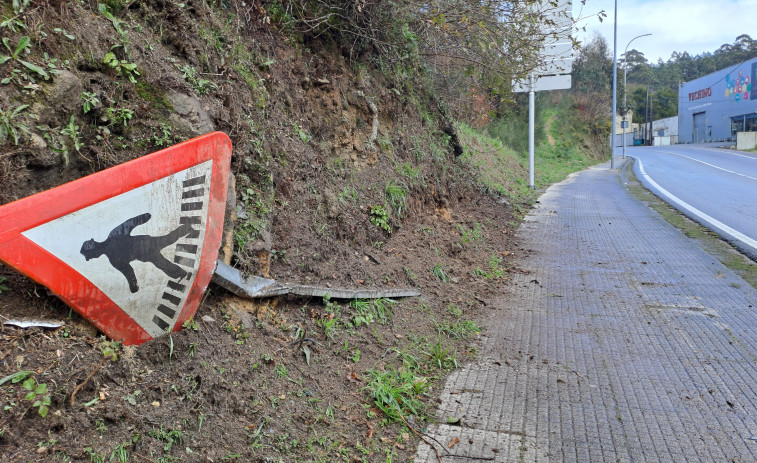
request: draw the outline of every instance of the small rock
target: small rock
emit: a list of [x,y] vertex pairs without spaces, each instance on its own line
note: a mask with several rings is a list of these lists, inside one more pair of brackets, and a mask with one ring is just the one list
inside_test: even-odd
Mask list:
[[208,315],[203,315],[201,318],[202,321],[208,323],[215,322],[215,319]]
[[48,146],[44,139],[39,135],[35,133],[31,133],[30,138],[31,146],[36,149],[42,150],[48,148]]
[[160,407],[160,403],[159,401],[155,401],[150,404],[155,407]]
[[207,112],[199,100],[195,97],[186,95],[173,91],[167,93],[167,98],[175,110],[170,117],[171,121],[189,130],[195,135],[199,135],[211,132],[215,130],[215,126]]

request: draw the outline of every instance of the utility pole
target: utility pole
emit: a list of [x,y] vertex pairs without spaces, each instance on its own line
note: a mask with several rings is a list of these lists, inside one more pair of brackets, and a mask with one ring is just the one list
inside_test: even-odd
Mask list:
[[611,169],[615,169],[615,157],[614,153],[615,143],[617,109],[617,0],[614,1],[614,19],[614,28],[613,57],[613,70],[612,93],[612,121],[610,138],[611,158]]
[[653,145],[653,110],[653,99],[654,91],[652,91],[649,96],[650,100],[649,101],[649,146]]
[[645,106],[644,129],[643,139],[644,141],[644,145],[648,145],[648,134],[649,112],[649,86],[647,85],[646,93]]

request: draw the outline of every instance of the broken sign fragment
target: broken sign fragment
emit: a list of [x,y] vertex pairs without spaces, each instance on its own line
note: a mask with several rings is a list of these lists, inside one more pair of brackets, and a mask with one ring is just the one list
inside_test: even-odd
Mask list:
[[56,329],[61,327],[66,324],[63,322],[59,322],[39,320],[26,320],[8,319],[3,322],[3,325],[10,326],[15,326],[19,328],[25,329],[35,327],[49,329]]

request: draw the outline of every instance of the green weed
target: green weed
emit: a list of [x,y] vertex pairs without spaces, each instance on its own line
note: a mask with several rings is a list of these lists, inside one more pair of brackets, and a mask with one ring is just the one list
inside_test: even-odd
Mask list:
[[109,121],[109,125],[123,125],[123,127],[127,127],[129,122],[133,117],[134,113],[132,110],[125,108],[118,108],[110,107],[106,109],[107,117]]
[[276,376],[276,377],[280,379],[288,376],[288,372],[286,366],[280,363],[274,367],[274,372]]
[[446,307],[446,311],[457,318],[459,318],[463,315],[463,311],[457,304],[451,303]]
[[110,455],[109,461],[116,461],[120,463],[128,463],[129,453],[126,447],[130,445],[129,443],[121,443],[114,448]]
[[46,383],[39,383],[31,376],[24,380],[22,384],[23,388],[30,392],[25,395],[24,399],[33,402],[32,407],[38,409],[38,414],[43,418],[47,416],[51,402],[51,398]]
[[506,274],[507,269],[500,267],[503,259],[496,254],[493,254],[490,258],[488,263],[490,271],[485,271],[478,267],[472,272],[476,276],[482,276],[488,279],[495,279],[500,278]]
[[84,450],[87,455],[88,456],[89,456],[90,463],[105,463],[105,455],[102,454],[96,451],[90,447],[86,447]]
[[[127,56],[129,55],[129,49],[128,47],[130,43],[127,32],[123,26],[124,22],[122,21],[111,12],[107,4],[98,4],[98,11],[109,20],[118,34],[118,45],[114,47],[122,47]],[[111,7],[114,2],[110,1]]]
[[370,206],[370,212],[371,216],[370,219],[371,223],[378,227],[383,229],[387,232],[391,234],[392,233],[392,229],[389,223],[390,219],[388,213],[383,206],[379,205],[375,206]]
[[364,390],[368,391],[373,399],[374,403],[387,417],[391,421],[398,421],[409,415],[419,416],[425,409],[420,397],[428,392],[430,387],[427,378],[415,375],[407,371],[381,371],[371,370],[367,372],[369,381]]
[[462,237],[461,240],[461,244],[466,244],[475,240],[480,240],[482,236],[481,224],[476,222],[473,227],[469,229],[463,225],[456,225],[457,230],[459,231]]
[[445,283],[449,283],[450,282],[450,278],[449,277],[446,273],[441,263],[439,262],[431,269],[431,273],[434,275],[440,280]]
[[305,144],[309,143],[312,137],[308,132],[301,128],[300,127],[297,123],[298,122],[293,122],[292,124],[292,128],[295,135]]
[[333,339],[337,333],[339,325],[339,319],[341,315],[341,306],[335,302],[331,302],[330,298],[327,294],[323,299],[324,306],[325,306],[323,314],[318,319],[316,322],[324,331],[324,333],[329,340]]
[[138,397],[141,395],[141,390],[136,390],[130,394],[124,395],[122,398],[123,400],[133,406],[136,406]]
[[387,181],[385,188],[385,192],[389,202],[397,218],[401,218],[406,211],[406,199],[407,193],[405,185],[398,183],[391,179]]
[[108,428],[106,424],[105,426],[104,420],[100,419],[95,420],[95,430],[102,436],[104,435]]
[[80,97],[83,101],[82,106],[83,113],[87,113],[94,109],[100,105],[100,101],[98,97],[95,93],[91,92],[85,92],[80,93]]
[[194,67],[188,64],[181,66],[175,65],[182,72],[182,76],[187,83],[191,86],[197,95],[205,95],[209,93],[213,90],[217,90],[218,86],[210,80],[202,78],[200,74]]
[[169,146],[173,141],[172,127],[169,124],[161,123],[159,128],[153,132],[152,141],[156,147]]
[[53,32],[60,34],[67,38],[69,40],[74,40],[77,38],[73,35],[68,33],[65,29],[59,28],[55,28],[54,27]]
[[177,429],[167,429],[161,424],[159,429],[154,429],[148,432],[148,435],[160,441],[165,442],[163,450],[167,452],[175,445],[182,445],[183,441],[183,434],[181,430]]
[[0,22],[0,29],[7,28],[16,33],[23,29],[24,30],[28,29],[25,23],[19,18],[25,11],[27,7],[31,4],[31,0],[13,0],[12,3],[13,16],[9,17],[3,16]]
[[114,362],[118,360],[118,355],[120,351],[121,347],[121,343],[116,341],[104,341],[100,344],[99,348],[104,358],[112,360]]
[[116,73],[127,79],[133,84],[137,84],[137,78],[140,74],[135,63],[131,63],[126,60],[119,60],[113,52],[108,52],[103,59],[103,63],[116,71]]
[[358,195],[357,190],[353,187],[345,187],[338,195],[338,199],[340,203],[345,203],[348,201],[355,201],[358,199]]
[[[12,47],[7,37],[2,37],[2,43],[7,50],[9,55],[0,54],[0,65],[1,65],[11,60],[15,61],[22,65],[27,71],[33,73],[29,76],[37,75],[45,80],[49,80],[50,76],[44,68],[38,65],[22,59],[21,57],[29,54],[31,50],[31,40],[29,36],[25,36],[20,39],[18,44],[14,47]],[[11,81],[11,78],[4,78],[0,83],[7,84]],[[30,81],[34,82],[33,77]]]
[[30,134],[30,128],[20,120],[24,117],[21,115],[30,105],[21,105],[12,110],[10,109],[4,111],[0,109],[0,143],[4,143],[7,139],[12,138],[14,145],[18,145],[19,142],[23,134]]
[[364,325],[369,325],[375,321],[377,321],[382,324],[386,324],[392,317],[391,307],[393,304],[387,299],[379,298],[381,299],[370,300],[356,299],[350,302],[350,307],[355,311],[355,315],[351,319],[352,323],[357,327]]
[[182,324],[182,328],[189,329],[193,331],[197,331],[199,330],[199,326],[192,316]]
[[466,339],[476,334],[480,333],[480,327],[475,322],[468,320],[459,320],[453,323],[443,322],[437,326],[437,330],[441,333],[445,334],[453,338],[461,340]]
[[74,115],[72,114],[67,125],[60,131],[61,135],[64,135],[70,138],[73,144],[76,151],[79,152],[83,145],[80,138],[81,136],[78,126],[75,121]]
[[413,180],[420,178],[420,167],[414,168],[409,162],[405,162],[405,163],[398,165],[396,169],[399,174]]
[[457,368],[458,364],[456,358],[456,353],[449,348],[444,346],[440,335],[436,343],[429,345],[428,351],[424,352],[428,357],[429,361],[433,363],[437,368],[444,370],[452,370]]

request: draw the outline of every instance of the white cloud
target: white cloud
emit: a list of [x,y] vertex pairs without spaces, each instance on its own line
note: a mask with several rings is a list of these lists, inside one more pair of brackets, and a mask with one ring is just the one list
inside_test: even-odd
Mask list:
[[[746,33],[757,39],[753,17],[757,11],[757,0],[722,0],[715,2],[711,0],[618,0],[618,56],[622,54],[629,41],[638,35],[649,33],[654,35],[636,40],[628,49],[638,49],[652,62],[657,62],[659,57],[666,62],[674,51],[681,52],[686,51],[693,55],[705,52],[713,52],[725,43],[732,43],[737,36]],[[581,24],[586,26],[587,32],[578,34],[579,40],[589,40],[595,31],[604,36],[612,48],[613,36],[614,0],[588,0],[583,9],[584,16],[603,10],[608,14],[602,24],[594,17]],[[579,13],[580,1],[574,0],[574,15]]]

